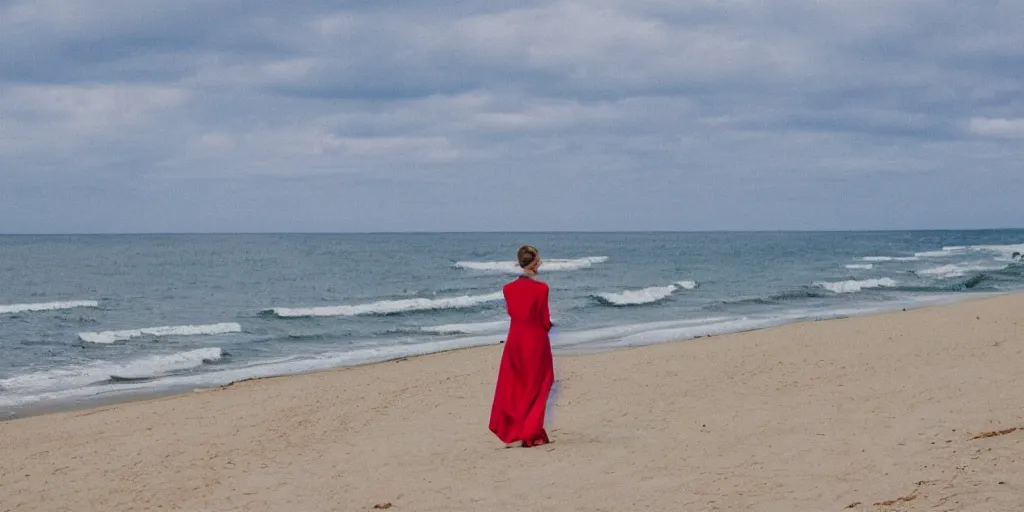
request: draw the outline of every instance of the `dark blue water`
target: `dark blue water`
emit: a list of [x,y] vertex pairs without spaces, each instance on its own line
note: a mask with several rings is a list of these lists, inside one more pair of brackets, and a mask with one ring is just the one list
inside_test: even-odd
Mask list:
[[292,373],[501,341],[505,327],[500,287],[516,275],[511,261],[519,244],[538,246],[546,263],[540,272],[552,288],[551,311],[557,326],[553,342],[559,353],[611,349],[755,328],[800,320],[835,317],[938,303],[1024,288],[1024,267],[1012,255],[1024,251],[1024,230],[931,232],[819,233],[472,234],[16,236],[0,238],[0,408],[116,396],[121,393],[224,384],[241,378]]

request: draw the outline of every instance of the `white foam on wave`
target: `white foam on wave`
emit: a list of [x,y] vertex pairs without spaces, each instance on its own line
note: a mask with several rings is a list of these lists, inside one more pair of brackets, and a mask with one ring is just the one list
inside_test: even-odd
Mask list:
[[82,332],[78,334],[79,339],[85,342],[100,344],[110,344],[120,341],[127,341],[133,338],[147,335],[160,337],[167,336],[190,336],[213,335],[242,332],[242,327],[237,323],[220,323],[216,324],[172,326],[154,327],[128,330],[97,332]]
[[1024,244],[1007,244],[1005,245],[985,245],[963,246],[954,246],[944,247],[942,251],[949,251],[950,253],[975,252],[982,252],[996,255],[1000,260],[1011,261],[1014,253],[1020,253],[1024,254]]
[[943,258],[966,255],[972,252],[979,252],[993,254],[1001,261],[1012,261],[1012,256],[1015,252],[1024,253],[1024,244],[1006,244],[1002,245],[979,245],[947,246],[943,247],[939,250],[917,252],[913,257],[907,258],[875,257],[871,257],[863,258],[864,261],[918,261],[922,259],[939,258]]
[[664,329],[672,329],[698,325],[703,325],[727,320],[732,317],[706,317],[681,320],[621,325],[578,331],[571,331],[559,333],[552,339],[552,345],[557,347],[564,348],[608,342],[612,342],[641,333]]
[[886,277],[884,278],[861,280],[850,280],[835,282],[815,282],[814,285],[820,287],[838,294],[851,293],[855,293],[867,289],[883,287],[895,287],[898,283],[890,278]]
[[[212,360],[213,351],[220,349],[200,349],[207,352],[192,351],[191,356],[172,359],[158,360],[159,356],[121,366],[97,364],[84,368],[61,370],[66,376],[31,374],[0,381],[0,385],[7,391],[0,395],[0,407],[12,407],[47,401],[80,399],[112,394],[150,391],[160,389],[190,387],[209,387],[229,384],[238,380],[304,373],[338,367],[372,363],[412,356],[500,343],[501,337],[492,335],[460,338],[425,343],[403,344],[362,348],[341,352],[333,352],[305,357],[300,356],[256,362],[242,366],[226,367],[222,370],[181,375],[166,375],[171,371],[187,370],[200,365],[207,359]],[[154,377],[162,377],[155,381],[104,383],[111,375],[132,379]],[[32,383],[33,385],[16,387],[19,383]],[[55,374],[56,370],[42,373]]]
[[796,315],[789,316],[724,318],[709,322],[705,321],[696,325],[649,329],[615,339],[591,344],[581,347],[585,350],[601,350],[649,345],[674,341],[688,340],[700,337],[717,335],[747,331],[780,325],[797,319]]
[[242,379],[257,378],[317,371],[336,367],[367,364],[413,356],[481,346],[498,344],[502,338],[496,335],[485,335],[424,342],[363,347],[345,351],[330,352],[304,357],[291,357],[277,360],[261,361],[209,373],[183,376],[174,376],[167,379],[166,383],[172,385],[220,385]]
[[646,288],[639,290],[628,290],[616,293],[601,293],[596,296],[611,304],[617,306],[650,304],[665,299],[677,290],[677,286],[672,285]]
[[0,314],[6,314],[24,312],[32,312],[58,310],[64,310],[78,308],[94,308],[98,307],[98,301],[92,300],[77,300],[73,301],[62,301],[45,303],[23,304],[0,305]]
[[[604,256],[595,256],[573,259],[542,259],[541,271],[573,271],[588,268],[596,264],[607,262],[608,258]],[[515,262],[507,261],[459,261],[454,264],[454,267],[469,270],[485,272],[516,273],[523,271]]]
[[436,334],[481,334],[486,333],[499,332],[507,329],[509,325],[509,321],[496,321],[494,322],[466,323],[464,324],[449,324],[434,326],[427,326],[421,327],[421,331]]
[[317,307],[307,308],[274,308],[266,311],[283,318],[354,316],[369,315],[383,315],[419,311],[468,308],[503,299],[503,294],[499,292],[491,294],[474,296],[468,296],[440,298],[435,299],[421,298],[382,301],[366,304]]
[[862,261],[869,262],[908,262],[919,261],[921,257],[915,256],[908,257],[886,256],[869,256],[861,258]]
[[961,252],[950,250],[945,249],[937,251],[930,251],[918,252],[914,255],[919,258],[935,258],[948,257],[953,256],[955,252]]
[[952,264],[919,270],[914,273],[923,277],[929,277],[939,279],[948,279],[952,278],[963,277],[970,273],[999,270],[1007,269],[1007,265],[994,265],[962,263],[960,264]]
[[205,363],[219,360],[224,356],[221,348],[213,347],[168,354],[150,356],[120,364],[103,361],[99,361],[84,365],[75,365],[38,372],[24,374],[0,380],[0,389],[4,390],[4,398],[0,399],[0,405],[4,404],[8,394],[13,402],[6,405],[15,405],[21,397],[75,390],[118,377],[126,379],[140,379],[157,378],[173,372],[197,368]]
[[849,264],[845,265],[845,269],[856,270],[868,270],[873,269],[873,265],[869,263],[864,264]]
[[793,309],[769,315],[703,318],[676,322],[661,322],[613,327],[563,334],[554,345],[559,353],[584,353],[686,340],[706,336],[713,336],[773,327],[795,322],[824,320],[894,311],[904,308],[914,308],[953,303],[966,299],[963,294],[937,294],[928,296],[913,296],[879,305],[875,303],[834,308]]
[[678,290],[683,289],[691,290],[697,288],[697,283],[693,281],[680,281],[667,286],[650,287],[638,290],[629,290],[613,293],[600,293],[595,296],[610,304],[617,306],[626,306],[650,304],[660,301],[668,297]]

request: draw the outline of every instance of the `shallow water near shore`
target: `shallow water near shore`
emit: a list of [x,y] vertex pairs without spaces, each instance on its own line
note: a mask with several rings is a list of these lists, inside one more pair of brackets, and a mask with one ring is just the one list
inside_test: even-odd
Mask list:
[[305,372],[501,342],[506,325],[500,286],[516,276],[511,256],[522,242],[539,246],[546,264],[540,270],[552,289],[553,344],[558,354],[584,353],[762,328],[780,324],[926,306],[1024,288],[1024,267],[1012,254],[1024,251],[1023,230],[983,231],[836,233],[692,233],[239,235],[0,236],[0,265],[5,279],[0,291],[0,409],[8,411],[115,400],[226,384],[241,379]]

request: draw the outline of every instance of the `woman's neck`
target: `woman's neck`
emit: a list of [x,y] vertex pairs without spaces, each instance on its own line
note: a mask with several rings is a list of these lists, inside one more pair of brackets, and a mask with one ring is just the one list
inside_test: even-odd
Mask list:
[[522,273],[523,276],[531,279],[536,278],[537,274],[536,270],[524,269]]

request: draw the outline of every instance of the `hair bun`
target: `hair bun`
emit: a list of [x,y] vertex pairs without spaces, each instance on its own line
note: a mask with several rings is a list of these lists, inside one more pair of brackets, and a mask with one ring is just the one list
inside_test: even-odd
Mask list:
[[537,259],[539,252],[535,247],[528,245],[524,245],[518,249],[517,256],[518,264],[522,269],[532,264]]

